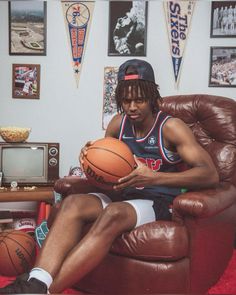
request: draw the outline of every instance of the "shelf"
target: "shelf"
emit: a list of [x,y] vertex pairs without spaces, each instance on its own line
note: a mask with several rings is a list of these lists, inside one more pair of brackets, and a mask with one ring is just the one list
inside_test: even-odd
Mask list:
[[33,190],[25,190],[24,188],[20,188],[16,190],[13,190],[9,188],[0,190],[0,202],[15,202],[20,201],[18,202],[25,201],[52,201],[54,198],[53,191],[53,187],[39,187]]

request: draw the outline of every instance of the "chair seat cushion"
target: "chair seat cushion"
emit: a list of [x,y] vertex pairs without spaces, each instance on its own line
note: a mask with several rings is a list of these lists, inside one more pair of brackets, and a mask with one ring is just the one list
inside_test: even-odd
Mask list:
[[132,232],[122,234],[113,244],[111,248],[110,252],[114,254],[127,257],[131,257],[135,259],[147,261],[175,261],[187,256],[188,250],[188,239],[187,232],[185,226],[179,224],[171,221],[156,221],[138,227],[131,231]]

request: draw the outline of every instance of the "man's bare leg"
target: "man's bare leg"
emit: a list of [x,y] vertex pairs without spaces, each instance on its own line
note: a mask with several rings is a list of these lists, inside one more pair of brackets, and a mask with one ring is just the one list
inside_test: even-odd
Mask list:
[[101,202],[98,198],[92,195],[71,195],[66,198],[63,202],[55,220],[49,232],[37,259],[35,265],[35,266],[43,269],[50,273],[53,278],[57,273],[60,268],[62,263],[69,252],[74,246],[78,244],[81,237],[81,232],[83,225],[89,222],[95,221],[103,209]]
[[98,265],[108,252],[114,239],[122,233],[130,230],[135,226],[137,217],[134,209],[130,204],[123,202],[112,203],[107,206],[100,215],[88,233],[80,242],[77,246],[75,246],[65,259],[50,288],[50,293],[61,293],[65,288],[70,287],[95,267]]

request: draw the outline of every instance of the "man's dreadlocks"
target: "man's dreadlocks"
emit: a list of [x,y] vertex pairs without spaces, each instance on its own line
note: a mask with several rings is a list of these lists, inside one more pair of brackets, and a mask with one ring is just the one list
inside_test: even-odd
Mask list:
[[157,113],[159,111],[159,107],[158,102],[162,102],[162,98],[160,95],[159,90],[159,86],[153,82],[141,80],[121,80],[123,81],[119,81],[115,92],[115,96],[117,107],[118,112],[123,113],[122,103],[123,99],[127,97],[131,90],[131,93],[132,97],[138,97],[139,92],[141,96],[141,97],[148,101],[151,107],[153,113]]

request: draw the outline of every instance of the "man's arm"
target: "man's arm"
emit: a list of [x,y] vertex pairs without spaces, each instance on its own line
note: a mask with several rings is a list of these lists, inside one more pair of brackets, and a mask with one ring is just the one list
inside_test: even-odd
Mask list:
[[120,123],[121,125],[122,116],[120,114],[116,114],[111,120],[108,125],[107,129],[106,130],[105,137],[112,137],[117,138],[119,137]]
[[170,118],[163,127],[163,134],[165,146],[169,149],[175,148],[177,152],[185,163],[191,168],[182,172],[155,172],[137,160],[138,167],[126,177],[120,179],[120,184],[115,186],[115,189],[119,190],[129,186],[135,187],[151,185],[155,185],[175,187],[198,188],[202,188],[215,186],[219,181],[219,177],[212,160],[208,153],[198,144],[192,132],[184,122],[175,118]]

